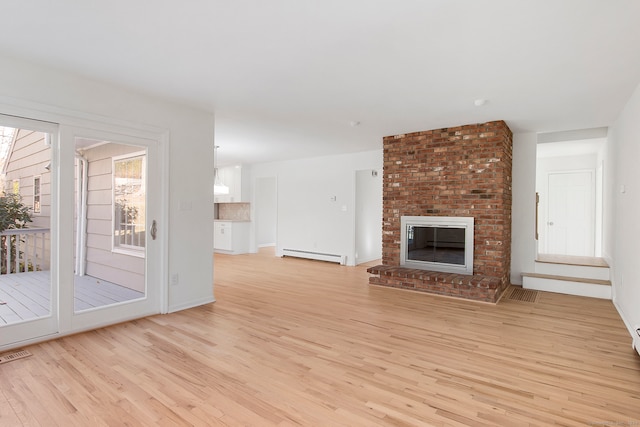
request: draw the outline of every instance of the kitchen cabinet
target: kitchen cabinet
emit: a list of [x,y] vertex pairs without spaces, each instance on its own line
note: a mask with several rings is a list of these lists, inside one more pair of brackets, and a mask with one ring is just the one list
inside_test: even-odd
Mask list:
[[228,251],[232,251],[233,247],[232,243],[232,227],[231,222],[224,222],[218,221],[214,223],[214,249],[224,250]]
[[245,178],[248,172],[247,167],[237,166],[218,168],[218,177],[220,182],[229,187],[229,194],[214,194],[214,203],[220,203],[248,202],[248,195],[247,187],[248,183],[248,178]]
[[250,222],[246,221],[226,221],[216,220],[214,223],[214,251],[223,253],[238,254],[247,253],[249,250],[249,234]]

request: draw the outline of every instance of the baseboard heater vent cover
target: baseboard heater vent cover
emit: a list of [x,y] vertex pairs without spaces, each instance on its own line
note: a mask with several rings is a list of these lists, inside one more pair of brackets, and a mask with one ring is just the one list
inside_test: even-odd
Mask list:
[[31,356],[31,353],[25,350],[21,350],[19,351],[13,352],[0,355],[0,364],[8,363],[9,362]]
[[338,263],[342,265],[346,265],[346,256],[344,255],[331,254],[316,252],[299,250],[291,249],[283,249],[282,255],[287,256],[317,260],[323,261],[334,262]]

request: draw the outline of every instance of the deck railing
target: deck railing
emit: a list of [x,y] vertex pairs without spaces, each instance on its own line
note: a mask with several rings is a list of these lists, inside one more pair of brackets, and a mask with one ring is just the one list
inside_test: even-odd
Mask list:
[[44,270],[49,268],[49,228],[25,228],[23,229],[10,229],[0,232],[0,274],[9,274],[30,271]]

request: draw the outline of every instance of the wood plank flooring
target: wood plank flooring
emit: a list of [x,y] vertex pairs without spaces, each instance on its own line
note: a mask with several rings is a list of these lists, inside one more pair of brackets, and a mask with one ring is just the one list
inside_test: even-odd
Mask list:
[[29,347],[32,356],[0,365],[0,426],[238,426],[533,426],[638,425],[640,421],[640,357],[630,348],[631,338],[610,301],[540,292],[536,303],[505,299],[494,305],[368,285],[366,266],[352,267],[293,258],[276,258],[265,252],[254,255],[215,255],[215,303],[177,313],[146,318]]

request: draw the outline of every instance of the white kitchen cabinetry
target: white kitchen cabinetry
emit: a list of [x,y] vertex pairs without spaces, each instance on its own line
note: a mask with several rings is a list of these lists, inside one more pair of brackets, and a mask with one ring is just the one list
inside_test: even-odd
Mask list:
[[231,222],[214,222],[214,249],[216,249],[228,251],[232,251],[233,248],[232,243],[232,227]]
[[250,222],[240,221],[236,222],[232,221],[218,221],[220,220],[214,222],[214,250],[217,252],[235,254],[247,253],[249,249],[249,234]]
[[232,166],[230,167],[218,168],[218,172],[219,181],[229,187],[229,194],[224,195],[222,194],[214,194],[214,203],[220,203],[247,202],[248,194],[247,188],[248,180],[243,178],[243,173],[247,174],[247,169],[240,166]]

